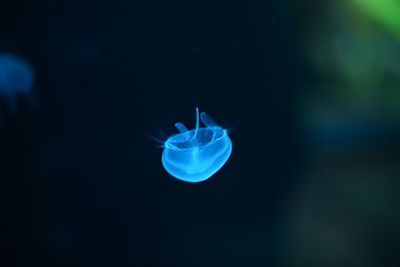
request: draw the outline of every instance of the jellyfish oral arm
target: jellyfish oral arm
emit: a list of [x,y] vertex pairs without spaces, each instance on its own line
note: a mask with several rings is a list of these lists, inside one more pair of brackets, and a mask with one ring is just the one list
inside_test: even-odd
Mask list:
[[188,131],[188,130],[183,123],[176,123],[175,126],[178,130],[180,133],[184,133]]
[[208,127],[214,127],[218,126],[214,121],[213,119],[208,116],[205,112],[202,112],[200,115],[201,121]]

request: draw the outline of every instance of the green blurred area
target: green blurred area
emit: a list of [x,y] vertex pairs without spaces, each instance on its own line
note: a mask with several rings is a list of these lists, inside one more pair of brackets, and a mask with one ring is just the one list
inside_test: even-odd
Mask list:
[[286,266],[361,266],[365,267],[400,266],[400,214],[399,179],[400,173],[400,0],[338,0],[334,1],[303,1],[297,4],[298,39],[297,43],[301,56],[308,67],[308,75],[299,83],[298,119],[307,155],[299,168],[299,183],[288,200],[284,210],[283,231],[287,237],[283,244]]
[[372,119],[390,124],[392,128],[397,127],[400,114],[400,2],[393,0],[384,0],[380,1],[372,0],[363,1],[359,0],[349,1],[333,1],[326,4],[321,4],[316,8],[310,4],[304,8],[311,9],[312,18],[302,18],[306,22],[303,26],[303,39],[299,40],[305,60],[310,64],[313,74],[317,79],[308,81],[302,85],[307,89],[303,95],[303,101],[300,105],[306,123],[317,123],[318,119],[313,118],[313,114],[317,114],[319,119],[322,112],[327,112],[327,116],[339,111],[342,116],[344,120],[353,119],[358,121]]
[[382,23],[387,28],[400,36],[400,1],[396,0],[351,0],[356,4],[372,18]]

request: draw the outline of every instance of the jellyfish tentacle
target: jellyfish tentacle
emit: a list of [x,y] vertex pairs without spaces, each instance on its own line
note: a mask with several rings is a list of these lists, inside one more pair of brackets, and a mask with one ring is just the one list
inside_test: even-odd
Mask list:
[[196,110],[196,125],[195,132],[192,138],[193,139],[195,139],[197,136],[198,131],[199,127],[199,112],[197,107]]
[[176,129],[177,128],[180,133],[184,133],[188,131],[188,130],[183,123],[179,123],[179,122],[175,124]]
[[200,115],[201,121],[208,127],[214,127],[218,126],[212,118],[208,116],[205,112],[202,112]]

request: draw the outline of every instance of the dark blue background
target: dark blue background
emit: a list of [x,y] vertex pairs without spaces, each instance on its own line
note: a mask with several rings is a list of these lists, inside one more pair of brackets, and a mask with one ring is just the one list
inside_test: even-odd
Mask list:
[[[292,46],[296,24],[286,1],[123,1],[17,1],[1,3],[0,20],[0,50],[19,54],[32,63],[36,72],[35,104],[31,105],[19,98],[19,112],[0,126],[1,202],[1,251],[6,254],[0,258],[0,266],[278,266],[283,257],[280,251],[282,231],[280,227],[282,201],[296,184],[292,170],[300,161],[293,102],[297,94],[296,82],[305,71]],[[174,133],[173,124],[179,121],[194,126],[195,106],[206,112],[218,122],[232,130],[233,153],[225,167],[207,182],[188,185],[167,175],[161,164],[161,149],[148,137]]]

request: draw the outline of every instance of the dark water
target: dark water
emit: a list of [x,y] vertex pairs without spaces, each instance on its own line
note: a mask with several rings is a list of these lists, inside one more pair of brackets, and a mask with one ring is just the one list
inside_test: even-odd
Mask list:
[[[318,236],[322,239],[333,233],[313,225],[320,217],[329,221],[345,217],[346,200],[335,194],[330,197],[311,194],[311,202],[327,205],[310,210],[321,216],[308,222],[297,219],[295,210],[304,198],[296,199],[312,184],[319,191],[329,187],[331,169],[338,170],[336,160],[329,161],[332,166],[322,170],[312,166],[325,166],[317,160],[304,158],[311,153],[302,140],[297,112],[297,102],[304,90],[300,83],[318,79],[318,73],[301,57],[299,41],[301,25],[293,1],[97,1],[17,0],[2,3],[0,10],[0,50],[13,52],[27,59],[35,67],[36,80],[33,103],[19,98],[18,113],[6,117],[0,128],[1,225],[0,232],[2,256],[0,266],[229,266],[316,266],[322,261],[312,251],[320,246],[316,240],[305,253],[311,253],[305,259],[297,260],[305,237]],[[194,125],[195,106],[205,111],[217,121],[232,130],[233,154],[220,172],[205,182],[193,185],[181,182],[169,176],[161,166],[161,151],[148,135],[157,137],[174,133],[173,123],[181,121],[188,125]],[[397,239],[378,230],[368,234],[349,232],[351,236],[361,235],[358,245],[379,240],[392,240],[395,249]],[[352,262],[361,265],[368,256],[353,259],[347,252],[338,255],[344,260],[334,264]],[[374,258],[379,263],[382,255],[396,262],[395,253],[386,250]],[[337,245],[323,247],[335,259]],[[367,255],[371,246],[361,246],[361,255]],[[328,177],[320,184],[309,177]],[[353,221],[340,228],[346,230],[353,229]],[[297,229],[303,224],[312,226],[303,232]],[[306,161],[311,167],[311,174],[304,170]],[[293,230],[301,235],[293,242]],[[397,199],[387,205],[393,208]],[[301,214],[311,211],[299,208]],[[384,222],[395,222],[390,216]]]

